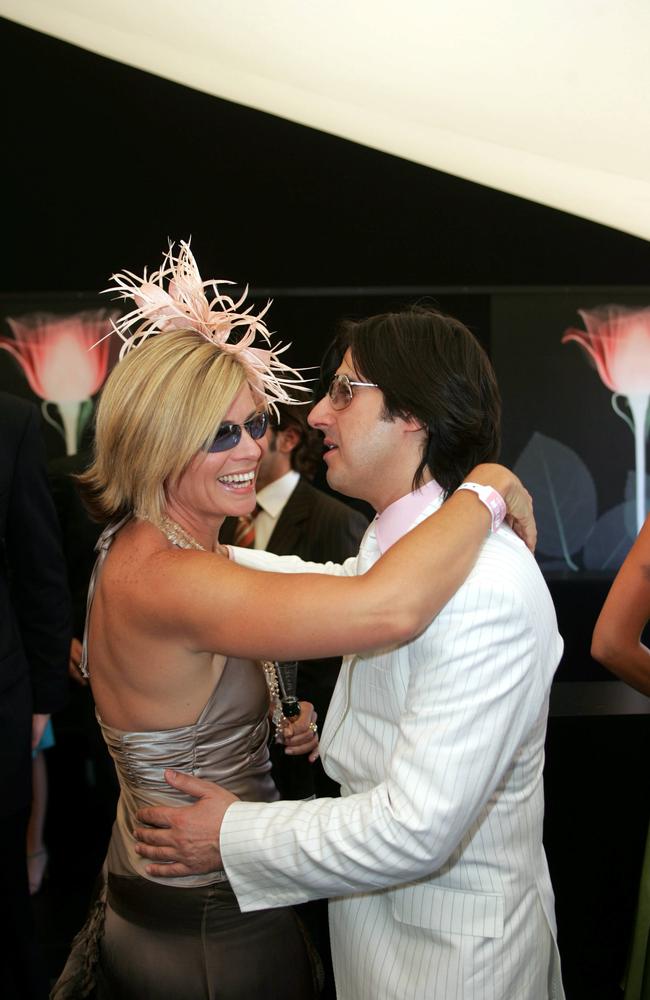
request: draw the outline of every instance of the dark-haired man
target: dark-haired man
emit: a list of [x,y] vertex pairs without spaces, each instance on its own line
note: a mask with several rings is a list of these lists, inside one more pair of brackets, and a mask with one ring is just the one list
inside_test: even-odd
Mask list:
[[[200,799],[182,810],[143,810],[141,820],[170,828],[137,834],[162,847],[141,849],[150,858],[176,860],[166,870],[171,874],[208,870],[220,861],[214,833],[220,827],[220,857],[243,910],[290,904],[323,895],[329,896],[332,949],[339,1000],[549,1000],[563,997],[555,933],[552,890],[542,844],[544,742],[551,680],[563,649],[551,600],[533,557],[507,527],[489,536],[469,577],[422,635],[402,646],[345,659],[321,738],[325,769],[342,785],[343,799],[266,805],[236,802],[231,795],[190,777],[169,775],[172,783]],[[235,552],[238,561],[274,570],[361,573],[418,521],[437,508],[476,463],[493,460],[498,449],[500,406],[494,375],[483,351],[462,323],[432,311],[410,310],[344,326],[334,348],[330,390],[310,414],[310,422],[324,433],[328,482],[341,492],[363,498],[378,510],[356,558],[339,567],[310,566],[295,560]]]

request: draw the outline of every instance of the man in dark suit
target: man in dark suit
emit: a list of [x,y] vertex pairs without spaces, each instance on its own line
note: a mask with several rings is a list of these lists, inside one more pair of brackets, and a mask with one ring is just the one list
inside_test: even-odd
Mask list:
[[[260,464],[257,479],[257,509],[252,524],[243,519],[226,518],[219,541],[237,544],[246,543],[279,555],[295,555],[307,561],[339,563],[356,553],[367,526],[366,518],[348,505],[313,487],[310,481],[321,463],[322,436],[307,425],[306,406],[279,404],[277,416],[272,415],[267,434],[267,451]],[[295,757],[285,757],[278,747],[272,753],[274,776],[283,798],[305,798],[311,795],[330,796],[339,794],[338,786],[326,776],[319,761],[307,771]],[[299,697],[313,703],[321,724],[324,720],[342,661],[336,658],[304,661],[299,664],[297,691]]]
[[32,404],[0,391],[0,665],[0,902],[4,929],[0,937],[4,954],[0,969],[3,998],[39,998],[47,996],[47,985],[37,956],[27,876],[25,846],[31,799],[31,750],[38,742],[50,715],[64,704],[67,693],[67,664],[70,641],[70,610],[57,519],[47,482],[38,411]]

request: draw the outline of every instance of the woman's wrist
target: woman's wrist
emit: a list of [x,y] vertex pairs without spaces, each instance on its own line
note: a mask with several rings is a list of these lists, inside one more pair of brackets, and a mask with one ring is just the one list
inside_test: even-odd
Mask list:
[[518,481],[517,477],[505,466],[495,463],[481,463],[473,468],[464,479],[464,482],[472,482],[484,486],[489,486],[499,493],[506,503],[508,495]]
[[481,486],[489,486],[501,496],[506,507],[506,519],[510,525],[533,552],[535,547],[537,534],[533,513],[532,500],[526,489],[518,478],[512,471],[501,465],[494,463],[483,463],[473,468],[464,481],[471,482]]
[[485,485],[466,480],[458,487],[457,492],[462,491],[469,491],[474,493],[479,501],[486,507],[490,514],[491,520],[491,531],[496,532],[504,521],[507,513],[507,509],[506,504],[501,494],[490,485]]

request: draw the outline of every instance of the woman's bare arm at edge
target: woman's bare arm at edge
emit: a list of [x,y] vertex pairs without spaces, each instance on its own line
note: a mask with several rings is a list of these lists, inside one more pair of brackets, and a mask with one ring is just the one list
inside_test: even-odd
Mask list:
[[641,641],[641,634],[650,617],[650,517],[645,523],[614,581],[596,624],[593,635],[591,651],[593,657],[622,679],[645,695],[650,696],[650,650]]
[[[490,529],[490,514],[473,494],[463,491],[452,496],[438,512],[397,542],[365,575],[357,577],[261,573],[241,567],[213,554],[166,550],[151,557],[143,568],[137,591],[142,595],[138,613],[147,617],[159,636],[181,641],[192,651],[218,651],[226,655],[277,659],[310,658],[362,651],[413,638],[431,621],[468,575]],[[529,498],[515,475],[498,465],[483,465],[471,472],[472,481],[494,486],[507,501],[512,515],[527,525],[533,520]]]

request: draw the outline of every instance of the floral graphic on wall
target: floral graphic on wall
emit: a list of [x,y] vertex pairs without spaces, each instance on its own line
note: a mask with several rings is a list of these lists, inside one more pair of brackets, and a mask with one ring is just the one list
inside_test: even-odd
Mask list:
[[[621,499],[599,512],[598,493],[594,477],[583,456],[561,440],[535,430],[516,462],[515,469],[535,498],[535,509],[538,528],[538,556],[545,571],[582,570],[613,572],[619,568],[646,516],[650,491],[646,469],[646,445],[650,414],[650,307],[628,307],[617,305],[604,305],[589,309],[577,309],[586,329],[567,328],[561,338],[561,344],[578,343],[605,387],[611,392],[611,405],[617,415],[629,426],[634,438],[634,466],[623,474],[617,493]],[[604,436],[603,421],[607,416],[587,407],[580,418],[596,437]],[[607,455],[606,448],[601,460],[608,466],[621,464],[619,455]]]
[[[636,528],[638,534],[645,520],[646,502],[646,426],[650,396],[650,308],[635,310],[610,304],[590,311],[578,310],[586,326],[586,332],[575,329],[567,330],[561,342],[575,341],[581,345],[595,365],[601,380],[612,392],[612,405],[616,413],[629,424],[634,434],[636,475]],[[620,408],[619,400],[624,396],[630,411],[630,416]]]
[[[92,398],[100,389],[107,375],[109,360],[109,334],[112,328],[112,321],[120,314],[102,309],[84,311],[65,316],[42,312],[36,312],[13,318],[6,317],[14,337],[0,337],[0,347],[10,353],[20,365],[32,390],[42,401],[41,407],[44,418],[57,429],[64,439],[67,454],[76,454],[82,432],[92,413]],[[52,407],[56,407],[58,418],[50,412]]]

